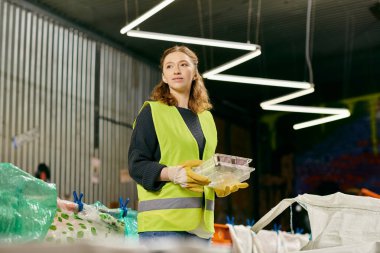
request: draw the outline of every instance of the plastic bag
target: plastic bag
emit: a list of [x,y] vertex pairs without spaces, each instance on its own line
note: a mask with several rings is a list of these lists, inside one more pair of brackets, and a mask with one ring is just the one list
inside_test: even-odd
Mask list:
[[297,251],[303,248],[309,241],[310,234],[294,234],[283,231],[278,231],[260,230],[258,233],[253,235],[253,239],[254,253],[281,253],[292,252]]
[[129,211],[127,217],[121,218],[120,209],[109,209],[100,202],[97,202],[91,205],[84,204],[82,211],[78,212],[78,205],[72,202],[58,199],[58,209],[52,225],[51,225],[45,240],[49,242],[63,243],[68,242],[74,242],[80,240],[96,240],[108,238],[111,238],[115,240],[123,241],[126,236],[130,238],[137,238],[137,219],[133,215],[133,210]]
[[339,192],[325,196],[306,194],[300,195],[295,198],[282,200],[278,205],[273,208],[258,221],[252,228],[253,232],[257,232],[263,228],[293,203],[297,202],[307,210],[310,222],[312,239],[302,250],[318,249],[366,243],[378,242],[380,237],[380,199],[365,197],[348,195]]
[[137,225],[137,211],[129,208],[127,208],[127,215],[124,217],[122,217],[123,212],[120,208],[112,209],[110,209],[103,205],[101,202],[97,201],[92,206],[96,207],[101,213],[105,213],[109,214],[115,218],[124,222],[125,228],[124,232],[126,237],[133,238],[138,238]]
[[34,240],[42,240],[45,236],[54,218],[56,210],[56,203],[57,195],[55,185],[46,183],[43,181],[34,177],[26,172],[9,163],[0,163],[0,242],[18,242]]
[[127,216],[125,218],[124,216],[125,228],[125,236],[129,238],[138,238],[137,223],[137,211],[128,208]]
[[299,250],[306,245],[309,241],[309,234],[293,234],[282,231],[276,231],[260,230],[257,234],[253,232],[249,226],[227,224],[232,241],[232,253],[243,253],[247,252],[256,253],[280,253],[291,252]]

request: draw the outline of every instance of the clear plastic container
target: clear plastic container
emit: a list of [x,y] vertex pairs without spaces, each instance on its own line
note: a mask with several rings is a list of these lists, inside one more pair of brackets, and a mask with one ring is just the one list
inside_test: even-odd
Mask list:
[[256,169],[248,166],[252,159],[241,157],[222,154],[216,154],[209,159],[205,161],[198,167],[193,168],[194,172],[207,177],[212,181],[208,186],[215,188],[221,188],[230,185],[245,181],[250,178],[250,173]]

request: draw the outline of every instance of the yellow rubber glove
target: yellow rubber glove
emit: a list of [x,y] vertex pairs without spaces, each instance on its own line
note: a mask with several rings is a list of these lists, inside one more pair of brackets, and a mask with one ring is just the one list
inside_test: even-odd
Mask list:
[[200,165],[202,162],[201,160],[189,160],[179,166],[168,167],[168,176],[169,180],[176,184],[178,184],[182,187],[197,192],[203,192],[203,186],[207,185],[211,182],[210,181],[207,177],[200,175],[196,173],[192,170],[192,167],[196,167]]
[[234,184],[220,187],[214,189],[215,192],[218,197],[225,197],[229,195],[234,192],[238,191],[239,189],[243,189],[248,187],[250,185],[247,183],[238,183]]

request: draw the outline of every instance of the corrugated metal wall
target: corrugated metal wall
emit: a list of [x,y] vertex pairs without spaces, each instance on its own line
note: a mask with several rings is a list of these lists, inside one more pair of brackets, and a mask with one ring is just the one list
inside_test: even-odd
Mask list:
[[[85,193],[84,202],[91,203],[98,200],[107,205],[112,201],[117,201],[119,196],[130,197],[132,204],[136,202],[135,183],[119,183],[120,169],[127,169],[127,155],[131,132],[131,125],[140,107],[159,77],[158,70],[104,43],[97,41],[79,30],[65,26],[42,14],[8,2],[0,0],[0,162],[10,162],[28,172],[33,174],[39,162],[44,162],[51,168],[52,176],[51,182],[56,183],[59,197],[71,197],[73,189]],[[100,158],[99,182],[94,184],[92,180],[92,157]]]

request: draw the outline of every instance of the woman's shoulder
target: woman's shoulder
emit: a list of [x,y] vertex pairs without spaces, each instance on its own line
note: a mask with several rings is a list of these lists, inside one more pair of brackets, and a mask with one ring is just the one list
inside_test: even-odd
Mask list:
[[208,115],[212,116],[212,114],[210,110],[206,109],[207,110],[204,110],[198,113],[199,114]]
[[144,103],[144,105],[140,110],[136,119],[134,123],[134,128],[141,129],[139,128],[144,128],[148,125],[149,125],[152,120],[152,113],[151,108],[149,104],[145,105]]
[[150,103],[147,103],[145,102],[139,113],[138,117],[143,117],[149,115],[151,115],[151,107]]
[[158,101],[156,101],[148,100],[144,102],[140,110],[139,115],[144,112],[144,113],[148,113],[151,114],[152,112],[152,108],[153,110],[157,107],[161,105],[159,104],[163,104],[161,103]]
[[210,110],[205,110],[203,111],[199,113],[198,112],[198,117],[200,117],[206,119],[213,120],[213,116]]
[[171,105],[167,105],[167,104],[161,101],[147,101],[143,104],[149,104],[152,110],[153,111],[157,111],[164,112],[166,111],[175,109],[176,107]]
[[148,107],[155,107],[159,105],[159,104],[163,104],[161,102],[152,100],[148,100],[144,102],[143,107],[143,108]]
[[165,112],[169,110],[171,110],[176,107],[174,106],[170,106],[165,104],[160,101],[145,101],[141,109],[140,110],[138,118],[139,117],[152,117],[153,112],[157,113],[158,112]]

